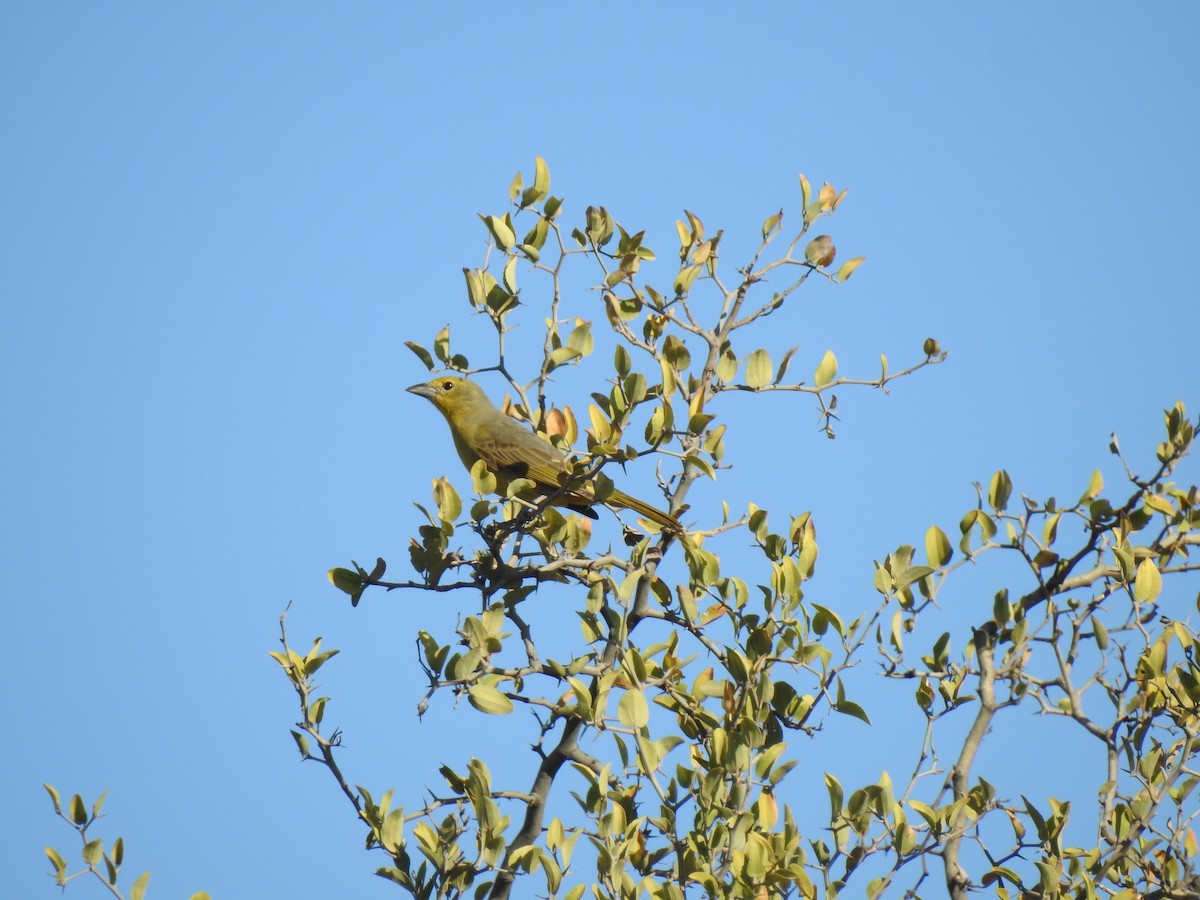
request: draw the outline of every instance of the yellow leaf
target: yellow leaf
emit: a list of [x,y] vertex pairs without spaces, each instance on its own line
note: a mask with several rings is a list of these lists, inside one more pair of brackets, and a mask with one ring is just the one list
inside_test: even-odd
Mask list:
[[550,177],[547,166],[544,159],[538,155],[535,160],[535,168],[534,189],[539,195],[539,199],[548,193],[550,185]]
[[1156,599],[1161,591],[1162,583],[1161,575],[1152,559],[1146,558],[1137,566],[1134,594],[1134,599],[1138,602],[1151,602]]
[[677,220],[676,225],[681,247],[681,256],[685,255],[687,250],[693,242],[690,231],[681,221]]
[[815,373],[814,382],[817,387],[822,387],[830,383],[834,378],[837,372],[837,361],[833,352],[829,350],[825,354]]
[[846,281],[853,273],[865,260],[865,256],[861,256],[845,261],[837,272],[837,279],[840,281]]

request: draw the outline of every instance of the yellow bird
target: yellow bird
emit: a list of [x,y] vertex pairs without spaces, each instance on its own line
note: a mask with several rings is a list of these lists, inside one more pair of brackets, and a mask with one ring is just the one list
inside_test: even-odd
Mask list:
[[[442,413],[449,425],[458,455],[469,471],[480,459],[496,477],[498,492],[504,494],[511,479],[527,478],[533,481],[542,495],[558,492],[564,482],[570,485],[554,502],[595,518],[595,513],[589,508],[597,502],[593,485],[588,482],[574,483],[565,471],[563,453],[551,443],[496,408],[478,385],[464,378],[446,375],[406,388],[410,392],[427,399]],[[615,489],[603,502],[610,507],[625,508],[671,531],[682,533],[683,529],[677,518]]]

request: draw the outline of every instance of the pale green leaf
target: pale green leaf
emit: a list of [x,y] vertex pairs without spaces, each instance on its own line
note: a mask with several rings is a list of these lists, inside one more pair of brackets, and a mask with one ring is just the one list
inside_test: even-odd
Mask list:
[[471,705],[482,712],[492,715],[502,715],[511,712],[514,707],[513,701],[493,686],[481,682],[473,685],[468,689],[468,699]]
[[749,356],[746,367],[746,382],[749,387],[758,390],[770,384],[772,379],[773,372],[771,359],[767,350],[760,348],[753,351]]
[[631,689],[626,691],[618,705],[618,717],[622,724],[628,728],[637,729],[643,728],[648,724],[649,716],[648,705],[643,691],[639,689]]

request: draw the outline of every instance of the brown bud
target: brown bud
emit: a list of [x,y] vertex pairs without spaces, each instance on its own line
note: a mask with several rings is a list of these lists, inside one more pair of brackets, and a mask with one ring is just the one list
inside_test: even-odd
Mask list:
[[817,267],[825,267],[831,265],[836,255],[836,247],[833,245],[831,235],[819,235],[809,242],[805,250],[805,258],[808,263]]

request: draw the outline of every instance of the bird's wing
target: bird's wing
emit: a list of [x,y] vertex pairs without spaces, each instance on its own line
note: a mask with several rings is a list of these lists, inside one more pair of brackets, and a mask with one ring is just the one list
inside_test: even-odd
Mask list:
[[524,467],[548,467],[560,471],[562,466],[562,454],[550,443],[501,413],[499,418],[480,425],[475,429],[473,448],[490,469],[520,469]]
[[[547,440],[527,429],[511,418],[498,413],[497,417],[480,424],[474,432],[474,450],[490,469],[510,477],[527,477],[545,489],[552,489],[562,485],[565,479],[564,454]],[[572,483],[572,489],[561,495],[561,499],[569,504],[576,503],[584,507],[595,502],[591,483]]]

